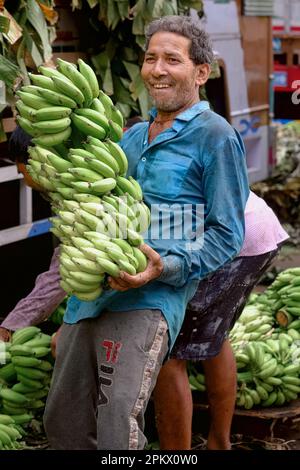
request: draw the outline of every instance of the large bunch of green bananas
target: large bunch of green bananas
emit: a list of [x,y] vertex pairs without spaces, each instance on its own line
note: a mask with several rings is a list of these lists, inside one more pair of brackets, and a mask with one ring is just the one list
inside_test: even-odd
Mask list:
[[123,117],[107,95],[99,89],[97,79],[92,69],[82,59],[78,61],[79,69],[74,64],[58,59],[57,69],[40,67],[41,75],[30,75],[33,84],[22,88],[19,94],[20,99],[17,104],[20,115],[18,122],[23,129],[34,137],[32,141],[34,145],[29,150],[30,157],[27,167],[28,171],[34,180],[49,192],[55,217],[51,219],[53,224],[52,231],[61,241],[60,271],[62,279],[61,286],[69,294],[73,294],[83,301],[92,301],[101,294],[106,275],[117,277],[121,269],[132,275],[142,271],[147,267],[147,259],[138,246],[144,241],[141,235],[150,225],[150,211],[143,201],[143,194],[139,184],[132,176],[126,177],[128,162],[125,154],[117,142],[122,136]]
[[[0,377],[0,449],[17,448],[19,447],[15,440],[19,439],[26,434],[24,428],[35,416],[43,412],[51,378],[52,370],[52,360],[50,356],[50,343],[51,337],[41,332],[39,328],[34,326],[30,326],[16,331],[12,337],[12,341],[8,343],[1,343],[5,349],[1,356]],[[9,430],[12,427],[16,427],[18,433]]]

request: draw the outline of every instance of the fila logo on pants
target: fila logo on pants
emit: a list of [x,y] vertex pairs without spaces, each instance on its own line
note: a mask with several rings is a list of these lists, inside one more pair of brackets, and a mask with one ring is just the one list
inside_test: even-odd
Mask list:
[[100,366],[99,385],[99,399],[98,406],[105,405],[107,404],[109,400],[102,388],[104,385],[109,387],[113,384],[112,376],[114,373],[114,368],[111,364],[117,363],[118,359],[118,355],[120,350],[122,346],[122,343],[109,340],[103,340],[102,345],[106,351],[106,364],[102,363]]

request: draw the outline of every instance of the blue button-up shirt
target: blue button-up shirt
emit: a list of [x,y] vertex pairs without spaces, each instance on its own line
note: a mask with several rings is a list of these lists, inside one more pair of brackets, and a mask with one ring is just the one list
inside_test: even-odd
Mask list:
[[[196,292],[199,281],[235,257],[242,246],[244,235],[244,210],[249,193],[244,145],[240,136],[224,119],[210,110],[207,102],[201,101],[177,116],[172,126],[162,132],[149,144],[148,139],[148,129],[156,114],[154,109],[150,114],[150,122],[138,123],[125,133],[121,143],[129,162],[128,174],[136,178],[142,187],[145,201],[152,210],[151,226],[145,237],[146,242],[161,255],[164,265],[164,270],[159,278],[138,289],[132,289],[126,292],[106,291],[97,299],[91,302],[79,301],[74,295],[69,301],[65,319],[65,323],[74,323],[84,318],[96,317],[105,309],[116,311],[148,309],[160,309],[165,317],[169,327],[170,346],[173,345],[182,324],[187,304]],[[202,228],[205,234],[201,238]]]

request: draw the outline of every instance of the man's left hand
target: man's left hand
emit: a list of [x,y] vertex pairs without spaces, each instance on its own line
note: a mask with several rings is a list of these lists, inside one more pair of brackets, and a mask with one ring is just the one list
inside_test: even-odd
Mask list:
[[145,254],[148,259],[148,263],[146,269],[142,272],[135,275],[131,275],[123,271],[121,272],[119,277],[115,278],[109,277],[108,281],[111,288],[120,291],[126,291],[133,288],[138,288],[159,277],[163,270],[163,263],[161,258],[159,254],[149,246],[146,244],[144,244],[139,247],[141,251]]

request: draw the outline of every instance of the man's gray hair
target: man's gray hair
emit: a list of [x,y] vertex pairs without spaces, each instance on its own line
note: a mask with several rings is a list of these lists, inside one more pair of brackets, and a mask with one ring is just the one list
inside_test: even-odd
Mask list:
[[191,40],[190,55],[191,60],[197,65],[206,63],[210,64],[213,62],[214,56],[211,41],[209,36],[191,17],[171,15],[170,16],[166,16],[151,22],[146,29],[145,35],[146,39],[145,48],[147,51],[151,37],[156,33],[161,32],[171,32],[185,37]]

